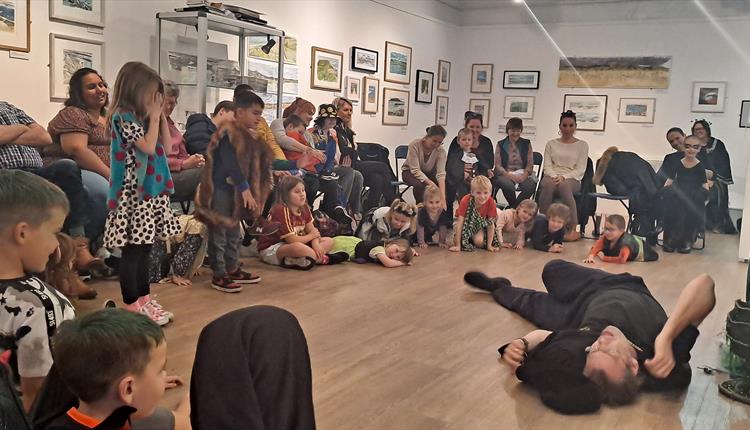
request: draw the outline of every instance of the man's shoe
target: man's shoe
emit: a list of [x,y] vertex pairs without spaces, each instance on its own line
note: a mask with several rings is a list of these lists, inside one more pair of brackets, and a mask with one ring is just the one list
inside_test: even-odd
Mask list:
[[471,286],[478,289],[491,293],[504,286],[511,286],[510,281],[506,278],[502,277],[492,278],[487,277],[484,273],[475,271],[465,273],[464,277],[464,281]]
[[220,277],[214,277],[212,280],[211,287],[219,291],[230,293],[237,293],[242,291],[242,286],[231,279],[227,275]]

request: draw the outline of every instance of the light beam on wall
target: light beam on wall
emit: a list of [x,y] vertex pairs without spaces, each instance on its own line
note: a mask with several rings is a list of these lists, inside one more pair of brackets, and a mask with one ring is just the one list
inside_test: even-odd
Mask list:
[[750,56],[732,36],[726,30],[706,8],[701,0],[693,0],[693,2],[696,6],[704,15],[716,30],[736,52],[749,67],[750,65]]

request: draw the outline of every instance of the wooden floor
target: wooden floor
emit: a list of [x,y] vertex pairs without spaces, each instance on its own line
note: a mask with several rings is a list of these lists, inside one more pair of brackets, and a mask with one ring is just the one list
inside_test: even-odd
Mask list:
[[[197,335],[206,323],[232,309],[258,304],[269,304],[285,308],[296,314],[306,334],[311,354],[316,415],[319,429],[606,429],[750,429],[750,407],[721,397],[716,389],[723,376],[710,376],[694,370],[692,383],[685,394],[676,398],[659,394],[643,395],[635,405],[617,408],[605,407],[595,415],[572,417],[560,415],[544,407],[535,392],[521,385],[499,360],[496,347],[533,329],[532,325],[497,305],[490,296],[471,290],[462,283],[463,272],[479,268],[491,274],[509,277],[517,285],[541,289],[540,268],[554,256],[531,250],[505,250],[498,254],[480,252],[456,254],[434,248],[425,251],[412,267],[395,269],[349,263],[333,267],[318,267],[309,272],[297,272],[260,264],[256,259],[247,259],[245,264],[262,275],[263,282],[233,296],[209,289],[207,276],[200,277],[192,288],[158,284],[152,288],[163,305],[177,315],[175,321],[166,328],[169,354],[168,370],[189,379]],[[689,255],[663,254],[657,263],[596,264],[613,273],[626,270],[644,277],[650,289],[669,313],[684,283],[704,271],[716,279],[718,298],[716,309],[703,324],[700,337],[694,349],[691,365],[719,366],[718,350],[723,338],[724,319],[734,300],[743,296],[747,265],[736,261],[738,236],[709,235],[707,249]],[[100,297],[93,303],[80,303],[84,311],[102,303],[105,298],[120,298],[116,282],[99,282]],[[572,261],[582,261],[593,241],[585,240],[569,245],[562,257]],[[188,388],[168,391],[163,404],[173,406]]]

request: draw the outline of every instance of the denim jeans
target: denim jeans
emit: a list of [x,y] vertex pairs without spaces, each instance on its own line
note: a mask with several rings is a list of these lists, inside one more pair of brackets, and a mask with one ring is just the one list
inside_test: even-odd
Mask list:
[[[229,228],[214,226],[209,226],[208,254],[214,278],[221,277],[227,275],[227,269],[236,270],[238,267],[238,249],[242,238],[239,223],[235,227]],[[217,187],[214,191],[212,204],[212,208],[216,211],[225,216],[232,216],[234,208],[234,191],[228,189]]]
[[58,186],[65,194],[68,199],[70,207],[70,211],[65,222],[65,231],[68,232],[82,230],[86,225],[89,219],[87,216],[87,199],[85,190],[82,181],[82,174],[80,169],[74,161],[66,159],[61,159],[52,163],[47,166],[35,169],[27,169],[31,172],[41,177]]
[[81,170],[81,175],[83,186],[86,191],[87,196],[86,200],[88,212],[88,221],[85,226],[86,235],[92,243],[103,234],[108,211],[107,200],[109,189],[109,181],[97,173],[86,170]]

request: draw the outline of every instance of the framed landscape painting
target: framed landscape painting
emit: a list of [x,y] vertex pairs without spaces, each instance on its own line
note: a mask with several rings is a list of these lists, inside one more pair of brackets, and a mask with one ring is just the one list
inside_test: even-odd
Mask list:
[[391,42],[386,42],[385,47],[385,65],[384,80],[388,82],[404,84],[410,84],[410,79],[412,48],[407,46]]
[[490,99],[470,99],[469,104],[469,110],[477,114],[482,115],[482,122],[485,129],[489,127],[490,109]]
[[439,60],[438,65],[438,82],[437,86],[438,90],[445,91],[449,91],[450,87],[451,66],[451,62],[444,60]]
[[342,87],[342,73],[343,53],[317,47],[312,47],[311,88],[316,89],[340,92]]
[[623,123],[632,123],[653,124],[654,122],[655,104],[656,98],[621,98],[619,104],[619,109],[618,122]]
[[605,131],[606,119],[607,95],[589,95],[567,94],[564,97],[564,104],[563,111],[571,110],[576,113],[577,130],[584,131]]
[[433,96],[434,74],[435,73],[423,70],[417,70],[415,96],[415,102],[422,103],[432,103]]
[[493,80],[493,64],[472,64],[471,81],[471,93],[491,93]]
[[590,88],[665,89],[669,87],[672,62],[672,56],[640,56],[638,57],[562,57],[559,62],[558,87]]
[[52,20],[57,20],[71,23],[103,28],[105,26],[104,17],[104,0],[49,0],[49,18]]
[[410,96],[408,91],[389,88],[384,88],[383,97],[383,114],[382,125],[397,125],[404,126],[408,125],[409,101]]
[[515,117],[523,119],[533,119],[535,97],[531,96],[505,96],[504,117],[509,118]]
[[540,71],[504,71],[503,78],[503,89],[538,89],[539,87]]
[[375,114],[378,112],[379,100],[379,79],[366,76],[363,78],[362,93],[362,113]]
[[693,112],[710,112],[717,113],[724,112],[724,104],[726,96],[726,90],[727,82],[693,82],[693,88],[691,110]]
[[449,98],[446,96],[436,96],[436,116],[435,123],[436,125],[447,126],[448,122],[448,116]]
[[350,76],[347,76],[345,82],[345,98],[355,104],[359,102],[361,95],[361,79]]
[[30,0],[0,0],[0,49],[13,51],[30,52]]
[[367,73],[375,73],[378,69],[378,52],[376,51],[358,47],[352,47],[351,52],[351,69],[354,70]]
[[104,41],[91,40],[50,33],[50,99],[57,101],[64,101],[68,94],[68,83],[72,74],[80,68],[87,67],[97,70],[104,70]]

